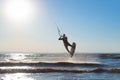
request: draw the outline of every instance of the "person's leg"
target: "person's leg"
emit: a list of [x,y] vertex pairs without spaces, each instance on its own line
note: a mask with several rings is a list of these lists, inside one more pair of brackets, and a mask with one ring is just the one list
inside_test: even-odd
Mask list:
[[68,45],[64,45],[67,51],[70,52],[68,48]]
[[69,42],[67,43],[68,45],[69,46],[73,47],[72,46]]

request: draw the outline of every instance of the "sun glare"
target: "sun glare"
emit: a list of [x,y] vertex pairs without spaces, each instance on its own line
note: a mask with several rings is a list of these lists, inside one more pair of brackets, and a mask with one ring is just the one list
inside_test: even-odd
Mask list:
[[11,55],[10,59],[13,60],[17,61],[21,61],[25,59],[26,58],[24,54],[22,54],[18,53],[18,54]]
[[29,78],[27,74],[23,73],[17,73],[13,74],[5,74],[4,78],[3,76],[1,80],[35,80],[33,78]]
[[6,19],[10,22],[16,23],[19,24],[20,22],[20,24],[28,22],[33,18],[36,13],[37,9],[36,11],[36,6],[33,2],[33,0],[5,0],[3,6],[3,13]]

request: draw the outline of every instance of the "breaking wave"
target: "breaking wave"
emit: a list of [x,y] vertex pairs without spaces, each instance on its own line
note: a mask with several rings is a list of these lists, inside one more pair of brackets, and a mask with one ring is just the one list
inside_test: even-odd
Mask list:
[[[99,63],[89,63],[91,62],[87,63],[78,63],[62,62],[52,62],[54,63],[46,62],[0,62],[0,73],[41,73],[56,72],[67,72],[76,73],[80,73],[89,72],[87,73],[92,72],[96,73],[107,72],[116,73],[120,73],[120,69],[118,68],[105,68],[106,65]],[[80,67],[78,68],[77,68],[75,67]],[[83,68],[79,68],[81,67]]]
[[78,73],[82,73],[87,72],[88,73],[92,72],[97,73],[107,72],[112,73],[120,73],[120,69],[113,69],[115,68],[107,69],[98,68],[92,69],[88,69],[84,70],[86,69],[82,70],[80,70],[74,69],[76,70],[72,69],[71,70],[69,69],[62,69],[48,68],[30,68],[26,69],[28,68],[24,69],[11,69],[7,68],[9,69],[0,69],[0,73],[43,73],[56,72],[65,72]]
[[96,66],[97,67],[104,66],[106,65],[94,62],[78,63],[64,62],[0,62],[0,66],[15,66],[13,65],[22,66],[54,66],[52,67],[57,66],[70,66],[68,67],[73,66]]

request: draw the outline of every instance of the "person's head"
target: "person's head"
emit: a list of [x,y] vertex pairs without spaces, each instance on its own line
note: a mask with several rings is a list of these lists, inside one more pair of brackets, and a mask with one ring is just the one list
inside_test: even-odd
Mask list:
[[63,34],[63,38],[64,37],[67,35]]

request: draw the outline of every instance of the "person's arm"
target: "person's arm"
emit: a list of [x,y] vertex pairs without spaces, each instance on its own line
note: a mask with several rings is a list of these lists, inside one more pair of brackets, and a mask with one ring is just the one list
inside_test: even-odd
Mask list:
[[63,40],[63,37],[61,35],[58,40]]

